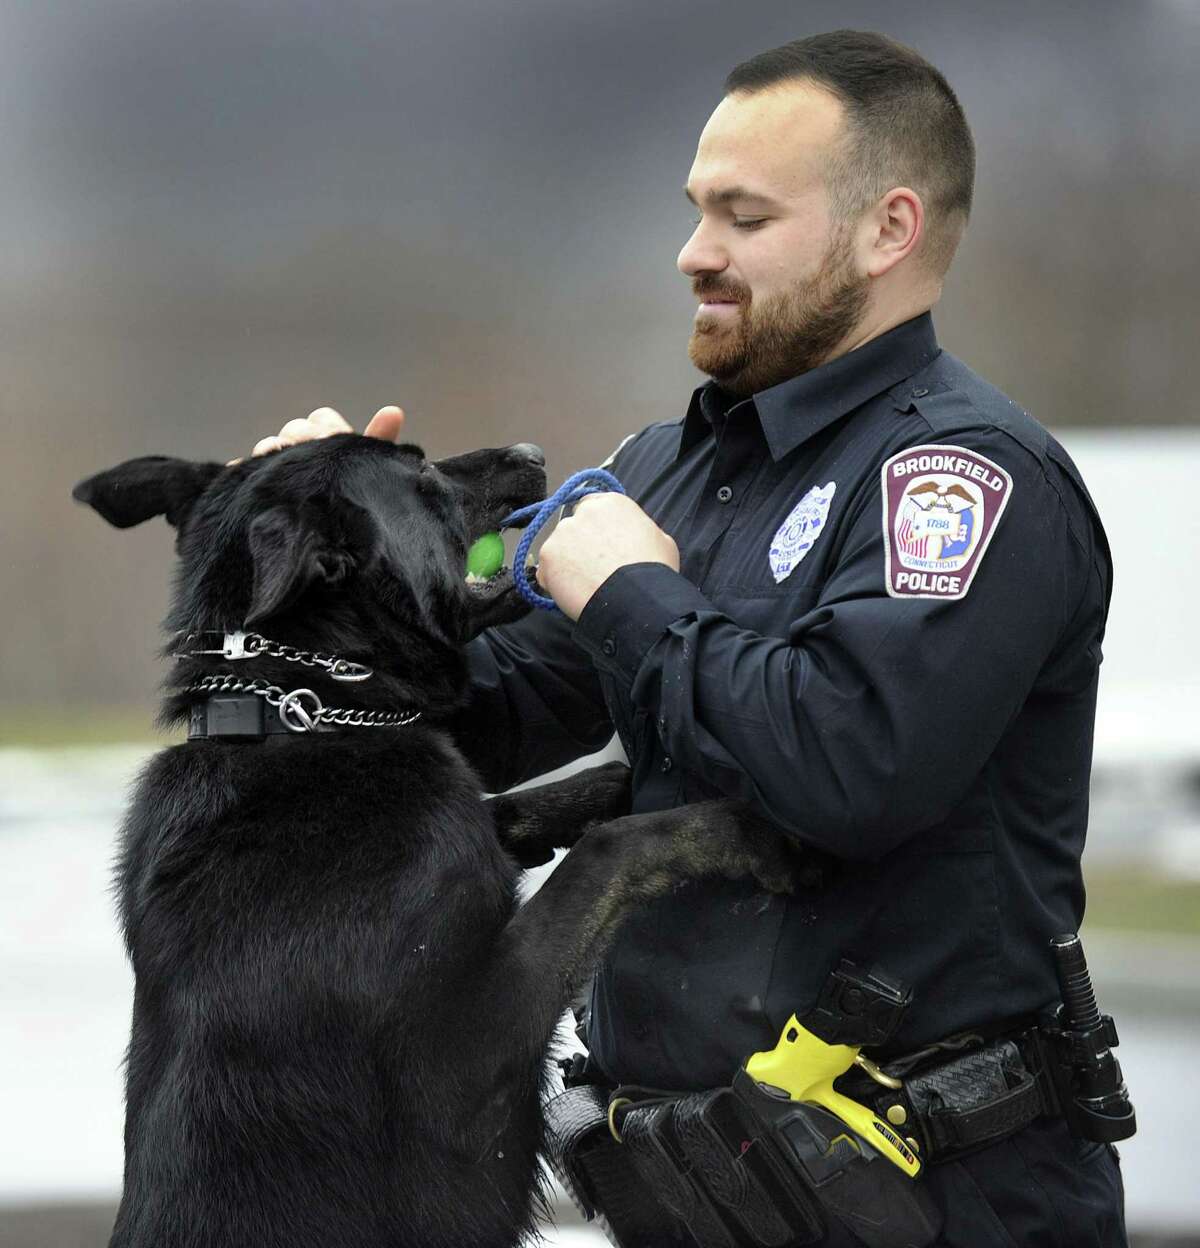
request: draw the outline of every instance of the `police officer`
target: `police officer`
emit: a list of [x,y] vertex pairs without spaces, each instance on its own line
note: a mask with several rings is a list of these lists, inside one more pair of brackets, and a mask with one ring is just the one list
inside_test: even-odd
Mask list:
[[[842,31],[796,41],[738,65],[701,136],[686,188],[698,218],[677,262],[699,301],[688,354],[711,379],[694,393],[683,420],[656,424],[625,440],[610,465],[629,493],[588,497],[542,546],[537,577],[563,614],[536,613],[473,643],[473,700],[460,739],[490,788],[500,790],[602,746],[615,728],[632,764],[635,812],[728,795],[754,803],[789,833],[818,868],[792,897],[764,896],[752,883],[706,882],[678,891],[628,923],[594,980],[588,1036],[593,1063],[609,1080],[680,1090],[722,1086],[749,1053],[774,1046],[786,1017],[809,1007],[840,956],[878,965],[916,990],[889,1054],[914,1053],[963,1031],[1001,1036],[1058,997],[1046,940],[1081,924],[1084,896],[1081,874],[1098,669],[1112,570],[1102,527],[1073,462],[1040,424],[939,346],[930,315],[971,210],[975,149],[959,102],[941,74],[913,51],[875,34]],[[945,1215],[944,1243],[954,1245],[1124,1245],[1121,1181],[1113,1149],[1073,1139],[1060,1117],[1044,1114],[986,1147],[933,1161],[924,1180]],[[282,430],[283,442],[347,427],[328,409]],[[403,414],[393,407],[379,412],[367,432],[394,437]]]

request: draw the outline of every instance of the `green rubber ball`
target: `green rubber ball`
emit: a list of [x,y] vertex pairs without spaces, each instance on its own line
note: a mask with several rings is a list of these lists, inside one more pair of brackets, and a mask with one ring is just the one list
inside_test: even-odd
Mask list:
[[503,539],[498,532],[490,532],[485,534],[472,544],[467,554],[466,572],[482,578],[490,578],[503,566],[505,551]]

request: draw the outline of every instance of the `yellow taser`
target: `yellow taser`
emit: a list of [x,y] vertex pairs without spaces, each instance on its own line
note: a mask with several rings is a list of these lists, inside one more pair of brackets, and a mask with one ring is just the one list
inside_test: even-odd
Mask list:
[[921,1164],[912,1148],[886,1123],[865,1106],[833,1089],[833,1081],[857,1062],[864,1064],[859,1047],[826,1043],[803,1026],[793,1014],[785,1026],[775,1050],[753,1054],[745,1063],[745,1070],[756,1082],[785,1093],[795,1101],[815,1104],[837,1117],[857,1135],[913,1179],[920,1172]]

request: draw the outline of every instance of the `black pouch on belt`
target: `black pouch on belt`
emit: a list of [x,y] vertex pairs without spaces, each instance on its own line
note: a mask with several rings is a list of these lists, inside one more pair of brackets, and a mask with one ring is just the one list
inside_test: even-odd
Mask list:
[[1028,1069],[1017,1046],[1012,1040],[1000,1040],[904,1079],[904,1094],[910,1114],[910,1126],[922,1138],[924,1155],[930,1162],[941,1162],[982,1149],[1020,1130],[1048,1110],[1042,1081]]
[[730,1087],[650,1103],[621,1105],[614,1118],[625,1149],[632,1157],[646,1185],[689,1232],[699,1248],[793,1248],[827,1242],[852,1243],[868,1248],[928,1248],[940,1233],[940,1215],[922,1187],[833,1116],[817,1106],[769,1095],[743,1070]]
[[778,1248],[817,1243],[824,1235],[824,1219],[806,1192],[791,1192],[796,1182],[758,1147],[742,1148],[743,1132],[730,1088],[688,1095],[666,1095],[623,1086],[611,1094],[596,1086],[577,1086],[552,1099],[546,1107],[546,1157],[552,1169],[584,1216],[603,1230],[619,1248]]
[[601,1226],[612,1242],[624,1248],[669,1248],[695,1245],[685,1228],[661,1202],[632,1155],[611,1134],[608,1115],[609,1088],[591,1084],[571,1086],[545,1104],[545,1157],[554,1173],[586,1220]]

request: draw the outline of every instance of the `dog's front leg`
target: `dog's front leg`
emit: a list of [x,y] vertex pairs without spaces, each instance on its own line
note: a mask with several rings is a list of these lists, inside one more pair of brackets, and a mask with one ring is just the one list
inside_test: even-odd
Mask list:
[[739,802],[721,800],[621,818],[592,828],[583,836],[538,892],[507,924],[488,969],[485,1016],[500,1019],[533,1050],[548,1043],[559,1019],[592,972],[623,920],[635,907],[669,893],[677,884],[705,876],[754,877],[770,892],[789,892],[801,856],[776,827]]
[[614,762],[586,770],[558,782],[495,797],[488,802],[501,844],[524,867],[537,866],[549,861],[555,849],[573,846],[590,826],[628,814],[630,803],[630,769],[622,763]]

